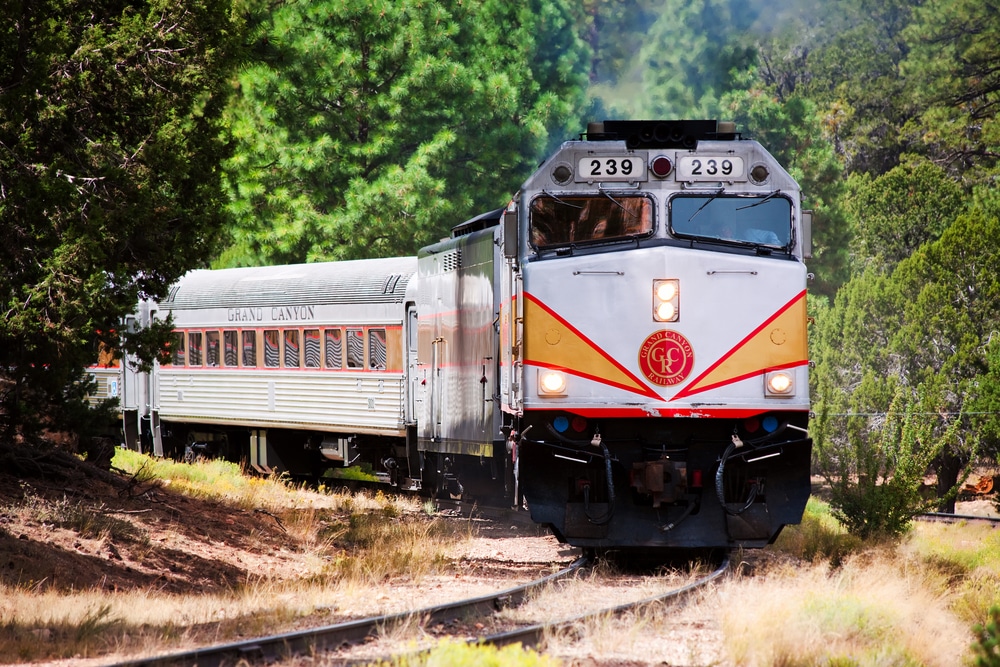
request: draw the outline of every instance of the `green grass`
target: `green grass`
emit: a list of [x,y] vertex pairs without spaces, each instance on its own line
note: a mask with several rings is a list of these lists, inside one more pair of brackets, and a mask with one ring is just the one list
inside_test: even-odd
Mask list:
[[839,565],[846,557],[859,551],[864,545],[861,539],[851,535],[847,531],[833,516],[829,504],[814,498],[810,498],[800,524],[785,527],[771,548],[775,550],[809,562],[819,559],[828,561],[835,566]]
[[452,640],[442,640],[432,649],[397,658],[391,661],[382,661],[376,664],[380,667],[557,667],[563,663],[558,660],[517,644],[501,647],[472,645]]
[[922,523],[916,527],[914,537],[906,542],[903,548],[910,554],[921,561],[924,567],[938,573],[949,596],[953,597],[953,607],[958,615],[968,624],[982,624],[988,620],[990,607],[1000,603],[1000,531],[988,525],[973,523],[948,524]]

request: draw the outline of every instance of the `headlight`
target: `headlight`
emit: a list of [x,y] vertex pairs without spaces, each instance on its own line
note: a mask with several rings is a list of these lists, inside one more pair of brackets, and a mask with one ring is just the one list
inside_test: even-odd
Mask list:
[[679,320],[679,280],[675,279],[653,280],[653,320],[660,322],[675,322]]
[[558,371],[547,369],[539,369],[538,374],[538,387],[537,389],[539,396],[565,396],[567,385],[565,373]]
[[765,395],[773,397],[789,397],[794,395],[795,391],[793,375],[788,371],[773,371],[765,374]]

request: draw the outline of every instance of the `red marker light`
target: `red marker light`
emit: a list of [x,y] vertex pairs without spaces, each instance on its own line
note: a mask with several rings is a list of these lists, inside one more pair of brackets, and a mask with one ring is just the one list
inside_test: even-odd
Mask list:
[[667,176],[672,172],[673,166],[671,160],[664,156],[657,156],[651,161],[650,168],[654,175],[660,178],[663,178]]

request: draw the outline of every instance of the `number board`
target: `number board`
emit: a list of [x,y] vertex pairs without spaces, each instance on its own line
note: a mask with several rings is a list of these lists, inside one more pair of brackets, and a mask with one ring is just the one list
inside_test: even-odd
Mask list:
[[646,180],[645,163],[642,157],[625,155],[627,156],[590,156],[579,158],[576,175],[576,181],[639,181]]
[[734,156],[721,156],[697,155],[697,156],[681,156],[678,162],[676,179],[680,181],[739,181],[746,180],[745,169],[745,163],[742,157]]

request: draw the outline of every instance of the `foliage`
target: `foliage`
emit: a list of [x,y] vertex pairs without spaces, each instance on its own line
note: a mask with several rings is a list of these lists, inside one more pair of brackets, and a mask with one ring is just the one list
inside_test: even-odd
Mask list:
[[718,113],[720,97],[732,88],[734,73],[745,71],[754,60],[755,50],[745,35],[757,18],[760,8],[751,3],[728,0],[665,0],[656,19],[641,42],[638,59],[641,64],[643,95],[636,111],[647,116],[661,118],[688,117],[711,117]]
[[985,624],[975,626],[973,631],[977,639],[972,646],[974,653],[976,667],[1000,667],[1000,606],[992,606],[989,611],[989,617]]
[[[802,57],[785,62],[786,72],[774,75],[786,80],[794,77],[796,94],[808,97],[818,105],[825,133],[849,172],[882,173],[894,167],[902,154],[913,150],[911,136],[900,133],[898,129],[918,112],[908,95],[909,80],[899,76],[899,66],[909,52],[903,35],[912,18],[914,3],[909,0],[839,0],[823,4],[812,17],[808,29],[797,32],[796,52]],[[820,45],[812,44],[812,39],[820,39]]]
[[718,592],[721,623],[729,660],[736,665],[887,666],[958,666],[969,653],[968,624],[952,611],[950,587],[962,579],[949,579],[905,552],[908,545],[920,541],[922,530],[915,533],[901,544],[886,542],[846,558],[836,567],[821,559],[812,563],[786,562],[758,569],[737,586],[723,585]]
[[[922,386],[913,394],[902,388],[898,388],[886,414],[849,416],[834,423],[868,422],[861,428],[848,426],[845,441],[837,445],[833,439],[826,439],[818,449],[819,468],[830,485],[832,513],[850,533],[864,539],[881,536],[890,537],[901,535],[908,527],[912,517],[933,507],[937,501],[925,498],[921,493],[924,475],[934,459],[939,456],[946,446],[956,441],[963,420],[956,418],[942,427],[937,409],[939,397]],[[819,418],[828,422],[834,417],[828,411]]]
[[856,223],[850,248],[854,263],[860,265],[876,260],[878,265],[890,269],[917,250],[923,244],[936,240],[966,206],[966,198],[961,186],[947,176],[944,169],[924,158],[910,155],[899,165],[882,174],[875,176],[862,172],[852,174],[847,183],[847,193],[844,200],[846,214]]
[[662,3],[657,0],[584,0],[580,4],[580,14],[577,19],[577,31],[589,46],[591,54],[589,78],[590,84],[615,84],[629,75],[636,44],[642,42],[650,26],[662,12]]
[[561,140],[573,126],[585,75],[584,44],[574,35],[569,0],[535,0],[521,4],[492,0],[470,3],[446,0],[285,0],[267,5],[254,46],[257,61],[239,74],[239,94],[229,112],[237,149],[226,167],[235,221],[231,246],[218,264],[262,264],[409,254],[447,234],[448,229],[472,214],[503,205],[525,175],[525,168],[550,145],[550,128]]
[[[867,440],[875,424],[858,418],[834,427],[822,418],[823,414],[850,413],[862,414],[886,412],[898,386],[915,387],[922,384],[938,393],[941,411],[954,414],[964,410],[962,436],[948,446],[933,463],[942,497],[953,486],[975,450],[973,440],[980,439],[983,453],[994,458],[998,448],[996,377],[998,372],[991,341],[1000,327],[1000,283],[993,268],[1000,263],[998,199],[992,192],[982,192],[949,225],[937,240],[926,242],[889,272],[881,261],[871,262],[839,291],[832,308],[821,314],[813,331],[812,352],[817,363],[813,379],[813,393],[820,418],[814,431],[820,445],[845,447],[847,439]],[[870,215],[888,215],[879,209],[872,208]],[[950,509],[951,500],[941,506]]]
[[841,166],[828,142],[823,140],[815,105],[807,99],[795,96],[781,101],[760,88],[751,88],[745,92],[737,91],[724,97],[723,102],[728,110],[726,116],[734,120],[746,135],[759,141],[796,178],[802,189],[805,207],[814,211],[812,243],[814,259],[810,261],[810,267],[817,276],[812,292],[830,297],[847,278],[847,250],[848,228],[839,203],[843,187]]
[[976,642],[972,645],[972,649],[975,654],[975,667],[1000,667],[1000,606],[990,607],[990,616],[984,625],[977,625],[971,630],[976,636]]
[[957,177],[974,184],[990,183],[997,170],[997,147],[1000,142],[1000,121],[996,113],[1000,97],[1000,49],[1000,15],[995,2],[983,2],[979,0],[927,0],[913,10],[915,19],[904,33],[909,52],[899,69],[909,83],[914,107],[921,112],[903,127],[904,133],[918,139],[930,157],[947,168]]
[[[6,432],[29,436],[40,427],[63,428],[74,411],[55,407],[79,402],[86,388],[78,384],[84,368],[96,358],[96,343],[117,344],[119,320],[133,310],[139,296],[160,297],[185,270],[211,256],[222,219],[219,163],[227,153],[219,121],[228,94],[226,80],[239,53],[240,26],[225,0],[93,0],[8,1],[0,6],[0,214],[5,232],[0,240],[0,310],[0,366],[3,370],[0,410],[6,415]],[[126,334],[129,348],[155,349],[164,327],[138,335]]]
[[350,466],[343,468],[336,468],[328,471],[328,476],[338,479],[345,480],[370,481],[378,481],[378,477],[374,473],[370,464],[367,463],[360,466]]

